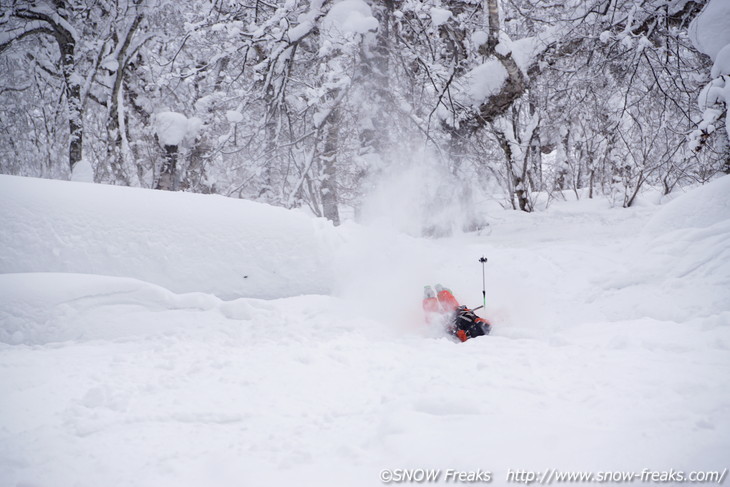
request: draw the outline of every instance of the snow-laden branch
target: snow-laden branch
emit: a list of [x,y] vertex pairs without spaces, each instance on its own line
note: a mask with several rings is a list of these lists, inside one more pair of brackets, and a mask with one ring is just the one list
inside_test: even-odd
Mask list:
[[31,6],[18,8],[14,13],[17,18],[35,21],[45,22],[53,30],[55,35],[59,38],[59,42],[72,42],[77,45],[80,40],[80,36],[74,26],[70,24],[67,20],[60,16],[56,10],[46,5],[35,5]]
[[24,38],[38,34],[55,35],[55,32],[42,21],[31,21],[20,27],[20,28],[0,33],[0,55],[12,45],[12,44],[21,40]]
[[528,74],[547,50],[557,42],[559,36],[557,27],[549,27],[538,35],[524,38],[513,42],[500,27],[500,14],[497,0],[487,0],[489,33],[485,41],[479,48],[479,53],[486,57],[485,61],[464,75],[459,81],[461,88],[461,95],[458,100],[461,105],[473,108],[472,114],[467,119],[460,122],[459,127],[464,130],[472,131],[493,120],[507,111],[512,104],[524,94],[528,87]]

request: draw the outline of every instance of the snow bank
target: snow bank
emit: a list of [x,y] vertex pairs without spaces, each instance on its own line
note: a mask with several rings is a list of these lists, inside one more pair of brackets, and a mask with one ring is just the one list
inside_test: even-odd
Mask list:
[[311,218],[300,212],[220,196],[162,192],[149,190],[5,176],[0,176],[0,249],[0,273],[45,272],[62,272],[131,277],[159,285],[175,292],[207,292],[223,298],[246,297],[271,298],[329,291],[334,271],[329,257],[340,241],[333,227],[324,220]]
[[643,316],[666,320],[684,321],[725,315],[730,316],[730,177],[724,176],[671,201],[648,221],[632,254],[629,267],[608,282],[606,295],[608,307],[617,310],[612,314],[617,317]]
[[26,273],[22,274],[0,274],[0,343],[38,345],[59,342],[128,338],[136,336],[149,336],[178,329],[179,323],[161,321],[150,323],[131,318],[141,312],[152,312],[166,310],[208,310],[218,305],[221,301],[211,295],[199,294],[177,295],[161,287],[133,279],[68,273]]
[[644,229],[644,233],[655,235],[662,232],[693,228],[706,228],[730,219],[730,176],[723,176],[707,184],[694,189],[688,193],[672,200],[667,204],[649,221]]

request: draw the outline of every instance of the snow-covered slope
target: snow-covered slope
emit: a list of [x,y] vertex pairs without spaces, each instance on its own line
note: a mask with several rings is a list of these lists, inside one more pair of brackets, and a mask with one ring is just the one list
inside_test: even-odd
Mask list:
[[[492,214],[492,235],[426,240],[350,225],[337,229],[302,214],[223,198],[25,179],[0,177],[1,270],[0,284],[0,486],[378,486],[382,469],[423,468],[492,471],[494,485],[506,485],[508,470],[560,471],[723,470],[730,450],[730,258],[729,180],[727,176],[662,206],[613,211],[600,201],[567,202],[535,215],[506,212]],[[419,312],[422,284],[445,282],[469,305],[481,301],[481,255],[487,255],[487,316],[494,321],[494,336],[457,344],[422,325]]]
[[0,272],[70,272],[132,277],[158,284],[176,292],[206,291],[222,297],[257,297],[270,298],[328,291],[334,273],[329,257],[337,241],[330,225],[323,220],[310,218],[302,213],[250,202],[216,196],[179,193],[172,197],[165,193],[134,188],[108,187],[100,185],[0,176],[0,221],[4,230],[0,233]]
[[730,307],[730,177],[724,177],[672,201],[658,211],[645,225],[628,262],[630,266],[625,272],[608,281],[603,296],[610,307],[617,310],[617,316],[628,317],[642,316],[681,322],[694,322],[705,326],[717,316],[725,316]]

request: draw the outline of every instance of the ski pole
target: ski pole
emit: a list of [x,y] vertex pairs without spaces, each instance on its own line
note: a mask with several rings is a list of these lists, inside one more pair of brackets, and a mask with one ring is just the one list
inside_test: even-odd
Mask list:
[[485,269],[485,264],[488,260],[486,257],[482,256],[479,260],[480,263],[482,263],[483,273],[483,307],[487,306],[486,305],[486,290]]

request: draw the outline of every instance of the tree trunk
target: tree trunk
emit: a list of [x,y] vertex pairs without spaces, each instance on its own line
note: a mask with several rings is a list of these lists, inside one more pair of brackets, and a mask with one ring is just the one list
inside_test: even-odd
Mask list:
[[[541,139],[540,121],[533,131],[528,148],[528,152],[530,172],[533,176],[533,190],[542,191],[544,187],[542,164],[542,152],[541,148],[542,144]],[[535,106],[531,103],[530,111],[533,112]]]
[[378,21],[378,28],[374,45],[367,52],[363,54],[354,85],[356,90],[362,90],[362,95],[370,99],[368,103],[363,104],[363,109],[360,116],[369,123],[363,123],[360,133],[360,155],[375,154],[381,157],[387,153],[394,140],[394,129],[395,123],[392,117],[390,86],[389,87],[391,40],[395,5],[393,0],[381,0],[372,3],[372,14]]
[[640,170],[639,174],[631,195],[625,194],[624,203],[623,207],[628,208],[632,206],[645,180],[644,171]]
[[595,170],[594,168],[591,168],[590,172],[589,185],[589,199],[592,199],[593,197],[594,190]]
[[[115,179],[114,183],[120,183],[129,186],[130,180],[125,171],[128,162],[129,143],[127,135],[127,120],[126,109],[124,105],[125,95],[125,76],[129,62],[128,51],[132,40],[144,17],[140,12],[135,17],[123,40],[117,54],[117,67],[114,77],[109,107],[109,114],[107,122],[108,142],[107,152]],[[139,5],[140,0],[135,0],[135,4]]]
[[158,182],[156,189],[161,190],[174,191],[176,188],[176,167],[178,156],[178,146],[174,145],[164,145],[165,154]]
[[[532,210],[529,200],[529,193],[525,185],[524,177],[525,171],[525,167],[523,167],[522,175],[516,174],[514,156],[511,146],[505,134],[497,129],[495,134],[505,157],[507,172],[507,179],[512,185],[510,200],[514,209],[519,209],[522,211],[529,212]],[[515,197],[517,201],[517,205],[515,205]]]
[[180,186],[183,191],[191,191],[197,193],[210,194],[212,188],[205,182],[206,178],[205,164],[206,156],[210,151],[210,144],[206,142],[206,138],[200,138],[195,141],[195,145],[190,152],[189,161]]
[[332,111],[327,121],[324,126],[324,147],[320,157],[322,178],[320,191],[323,211],[323,216],[333,222],[335,226],[340,225],[340,220],[338,208],[337,175],[338,126],[340,117],[339,111],[339,107],[335,107]]
[[528,192],[525,185],[527,183],[520,177],[515,175],[514,179],[515,195],[517,199],[518,205],[520,210],[526,212],[532,212],[531,206],[529,201]]
[[266,87],[264,95],[264,101],[267,107],[264,123],[264,135],[265,139],[264,162],[261,175],[261,188],[258,195],[259,200],[267,202],[271,201],[272,185],[272,180],[271,167],[276,159],[278,148],[278,136],[277,119],[279,115],[279,108],[274,88],[271,84]]
[[567,188],[566,179],[569,174],[570,160],[570,134],[569,130],[566,130],[561,139],[561,144],[563,156],[563,160],[560,163],[556,177],[555,184],[556,189],[561,192]]
[[76,41],[72,33],[66,26],[67,19],[60,15],[56,16],[50,14],[44,10],[36,10],[36,5],[29,5],[20,8],[14,12],[16,16],[23,19],[44,23],[50,26],[50,30],[43,28],[32,30],[53,35],[59,48],[61,69],[65,90],[69,129],[69,167],[71,171],[83,156],[83,125],[80,77],[75,74],[75,57]]
[[83,158],[83,126],[81,92],[81,87],[77,76],[74,76],[75,41],[70,32],[56,28],[56,39],[59,47],[62,66],[62,72],[64,81],[67,100],[67,105],[69,125],[69,167],[72,172],[75,166]]
[[476,130],[486,123],[494,120],[499,116],[507,112],[514,102],[523,95],[527,87],[527,82],[524,75],[512,56],[511,52],[505,55],[495,50],[499,42],[500,24],[498,0],[487,0],[487,6],[489,30],[487,42],[479,47],[479,53],[485,56],[494,56],[503,66],[507,72],[508,76],[498,93],[492,95],[479,107],[477,117],[464,122],[471,126],[472,130]]
[[69,102],[69,128],[70,132],[69,151],[69,167],[72,172],[77,163],[81,161],[83,157],[83,124],[81,119],[80,98],[80,87],[77,83],[69,87],[69,98],[73,98]]

